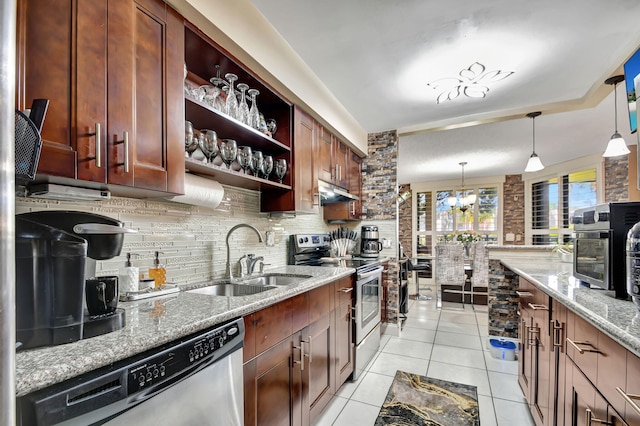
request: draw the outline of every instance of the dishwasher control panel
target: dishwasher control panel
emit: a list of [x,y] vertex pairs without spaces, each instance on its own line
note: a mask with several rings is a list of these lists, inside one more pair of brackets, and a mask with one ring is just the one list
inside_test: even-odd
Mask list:
[[145,359],[129,367],[127,372],[128,396],[162,382],[169,377],[175,377],[192,366],[203,363],[213,361],[221,356],[215,352],[227,345],[236,344],[242,341],[241,331],[236,321],[183,342],[178,345],[174,345],[169,349]]

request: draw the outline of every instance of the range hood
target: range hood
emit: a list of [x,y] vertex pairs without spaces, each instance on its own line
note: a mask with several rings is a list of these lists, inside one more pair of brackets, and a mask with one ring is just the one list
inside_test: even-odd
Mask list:
[[111,196],[109,191],[68,186],[49,183],[42,183],[38,184],[33,184],[27,188],[27,197],[50,199],[69,201],[98,201],[109,200]]
[[357,201],[360,199],[358,197],[349,193],[346,189],[324,181],[320,180],[318,182],[319,191],[322,205],[343,202]]

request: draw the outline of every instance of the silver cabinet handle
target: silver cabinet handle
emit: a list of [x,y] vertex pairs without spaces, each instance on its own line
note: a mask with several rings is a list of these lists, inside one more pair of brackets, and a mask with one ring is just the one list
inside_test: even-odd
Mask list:
[[294,360],[295,365],[296,364],[299,364],[300,366],[301,371],[304,370],[304,361],[303,357],[304,349],[304,344],[305,342],[301,340],[300,345],[301,346],[295,346],[294,344],[293,348],[296,349],[300,350],[300,359],[298,360]]
[[616,387],[616,390],[622,397],[633,409],[636,413],[640,414],[640,406],[638,406],[634,400],[640,400],[640,395],[634,394],[628,394],[623,390],[619,387]]
[[354,216],[356,215],[356,203],[355,201],[351,201],[350,203],[351,211],[351,215]]
[[533,297],[533,294],[531,292],[523,291],[516,291],[516,293],[519,297],[523,298],[524,297]]
[[301,343],[306,343],[308,346],[307,350],[307,354],[304,354],[305,357],[306,355],[309,359],[309,363],[312,363],[312,337],[310,336],[308,336],[308,341],[305,341],[301,340]]
[[588,408],[586,410],[586,426],[591,426],[593,422],[600,424],[609,425],[613,425],[613,423],[609,421],[596,418],[593,417],[592,411]]
[[317,192],[313,194],[314,199],[313,202],[313,206],[320,206],[320,194],[321,193]]
[[528,305],[531,309],[536,310],[544,310],[548,311],[548,307],[545,305],[540,304],[536,304],[528,303]]
[[138,231],[133,229],[125,228],[113,225],[104,224],[96,223],[81,223],[83,224],[78,224],[73,227],[73,231],[78,234],[118,234],[133,233],[137,233]]
[[[592,344],[588,342],[575,342],[570,339],[571,338],[566,338],[566,341],[576,349],[580,354],[584,354],[585,352],[600,353],[602,353]],[[584,345],[589,346],[594,349],[582,348],[577,345]]]
[[124,171],[125,173],[129,173],[129,138],[128,133],[126,130],[123,135],[124,153]]
[[534,345],[538,339],[539,334],[540,332],[540,328],[538,327],[529,327],[529,343],[530,345]]
[[551,327],[553,330],[553,337],[552,346],[560,348],[560,352],[562,353],[564,352],[563,348],[562,339],[564,327],[563,323],[556,327],[556,321],[551,319],[550,324],[551,322]]
[[95,157],[94,155],[95,162],[95,166],[98,168],[102,167],[101,166],[101,127],[100,123],[95,123],[95,132],[93,133],[89,133],[90,136],[95,136]]
[[353,291],[353,288],[342,288],[338,290],[338,292],[347,293],[349,293]]

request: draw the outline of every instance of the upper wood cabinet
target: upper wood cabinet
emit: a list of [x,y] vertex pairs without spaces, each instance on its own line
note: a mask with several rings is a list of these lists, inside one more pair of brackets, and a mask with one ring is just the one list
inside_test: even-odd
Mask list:
[[18,33],[17,108],[28,108],[34,98],[45,98],[51,100],[42,133],[43,146],[38,169],[39,176],[76,179],[102,185],[111,184],[148,190],[176,193],[183,193],[184,178],[182,81],[183,73],[184,24],[180,16],[161,0],[110,0],[84,1],[62,0],[52,7],[51,2],[43,0],[21,0],[19,4]]
[[348,188],[349,171],[347,165],[349,161],[350,149],[326,128],[320,124],[316,122],[316,139],[314,143],[314,154],[315,166],[319,179],[336,185],[344,188]]

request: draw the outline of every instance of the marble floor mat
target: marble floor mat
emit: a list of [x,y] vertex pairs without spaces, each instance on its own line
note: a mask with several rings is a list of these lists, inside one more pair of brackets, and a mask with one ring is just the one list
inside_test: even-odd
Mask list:
[[391,425],[401,426],[416,425],[443,426],[480,426],[477,389],[473,386],[435,379],[398,370],[374,426]]

